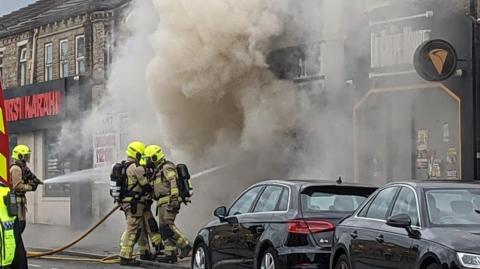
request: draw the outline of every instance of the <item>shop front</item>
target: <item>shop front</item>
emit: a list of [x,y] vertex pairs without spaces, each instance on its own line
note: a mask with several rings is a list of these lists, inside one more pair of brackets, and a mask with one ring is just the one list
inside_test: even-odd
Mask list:
[[[448,179],[452,180],[467,179],[474,179],[474,134],[472,130],[474,121],[473,87],[470,62],[471,56],[471,22],[468,16],[449,0],[431,2],[409,1],[379,5],[369,8],[369,18],[371,43],[369,87],[353,109],[353,158],[355,180],[364,183],[382,184],[388,181],[397,180]],[[437,82],[428,81],[418,75],[414,67],[414,58],[416,50],[428,41],[437,39],[444,40],[453,45],[453,50],[429,50],[423,58],[440,77],[446,71],[447,57],[455,57],[458,61],[447,79],[439,78]],[[396,15],[391,15],[391,9],[397,10]]]
[[[5,89],[5,102],[6,116],[10,133],[10,148],[17,144],[25,144],[31,147],[33,154],[29,165],[38,177],[46,180],[79,170],[92,167],[91,145],[79,145],[78,141],[85,141],[74,136],[82,134],[81,126],[77,125],[83,114],[90,109],[92,103],[91,90],[86,83],[87,79],[82,77],[76,79],[68,78],[30,85],[18,88]],[[33,194],[29,194],[29,222],[65,225],[70,225],[70,206],[71,184],[47,184]],[[87,154],[80,154],[80,152],[90,152]]]

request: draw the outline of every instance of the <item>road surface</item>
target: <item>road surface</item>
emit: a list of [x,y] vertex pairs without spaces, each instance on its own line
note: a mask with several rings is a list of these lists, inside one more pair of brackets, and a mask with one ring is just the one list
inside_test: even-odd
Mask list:
[[[111,269],[137,269],[140,267],[133,267],[121,266],[118,264],[112,264],[90,263],[86,262],[66,261],[61,261],[41,259],[29,259],[29,269],[104,269],[102,268]],[[154,263],[147,264],[143,263],[142,266],[146,268],[167,269],[183,269],[190,268],[190,260],[184,260],[175,265],[164,264]]]
[[131,267],[121,266],[117,264],[111,265],[96,263],[75,262],[73,261],[58,261],[38,259],[29,259],[29,269],[100,269],[104,268],[115,269],[138,269],[138,267]]

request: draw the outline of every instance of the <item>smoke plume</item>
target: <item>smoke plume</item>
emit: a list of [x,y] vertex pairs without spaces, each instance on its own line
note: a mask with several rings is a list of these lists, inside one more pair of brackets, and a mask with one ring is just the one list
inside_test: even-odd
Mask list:
[[283,24],[276,7],[278,1],[265,0],[231,1],[208,0],[199,2],[171,0],[154,0],[154,7],[160,19],[152,36],[151,43],[154,55],[148,66],[147,73],[147,82],[154,105],[161,117],[165,142],[195,158],[203,158],[207,152],[217,151],[216,146],[228,147],[231,152],[241,149],[249,150],[270,149],[282,141],[287,133],[293,127],[295,102],[294,89],[290,83],[277,80],[269,70],[266,61],[266,56],[270,49],[272,39],[282,33]]

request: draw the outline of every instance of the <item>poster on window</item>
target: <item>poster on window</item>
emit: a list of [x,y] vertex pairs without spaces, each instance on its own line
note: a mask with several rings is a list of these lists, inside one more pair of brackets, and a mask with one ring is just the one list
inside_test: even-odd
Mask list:
[[429,161],[428,164],[428,173],[429,179],[438,179],[442,178],[442,161],[438,156],[436,152],[437,151],[432,151],[430,155]]
[[98,135],[94,136],[94,167],[99,167],[108,166],[112,164],[115,160],[115,152],[117,136],[114,134],[104,134],[102,135]]
[[429,164],[428,151],[428,130],[426,129],[421,129],[417,131],[416,152],[416,168],[419,169],[428,169]]
[[457,152],[456,147],[452,146],[448,148],[447,153],[445,169],[446,171],[446,178],[449,179],[458,179],[457,165],[458,161]]

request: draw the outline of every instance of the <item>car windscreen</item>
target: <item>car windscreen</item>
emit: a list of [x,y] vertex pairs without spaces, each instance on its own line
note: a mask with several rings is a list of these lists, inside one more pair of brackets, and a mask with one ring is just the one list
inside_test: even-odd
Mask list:
[[453,189],[429,189],[425,190],[425,195],[427,203],[428,215],[430,223],[435,226],[452,226],[465,225],[480,226],[480,188],[457,188]]
[[302,211],[311,213],[316,212],[342,212],[349,213],[353,212],[366,200],[369,195],[375,191],[375,188],[348,187],[334,186],[323,186],[319,187],[311,187],[302,192],[301,197]]

